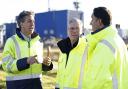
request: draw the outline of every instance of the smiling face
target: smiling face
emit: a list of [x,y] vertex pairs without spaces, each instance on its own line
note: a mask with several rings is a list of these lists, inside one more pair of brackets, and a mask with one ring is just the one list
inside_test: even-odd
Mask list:
[[24,35],[29,36],[33,33],[35,26],[34,15],[28,15],[27,17],[26,15],[24,21],[20,23],[21,29],[21,31]]
[[74,22],[73,20],[70,24],[69,22],[68,31],[68,35],[72,43],[76,42],[78,40],[80,33],[81,35],[82,29],[82,28],[80,23],[74,20]]

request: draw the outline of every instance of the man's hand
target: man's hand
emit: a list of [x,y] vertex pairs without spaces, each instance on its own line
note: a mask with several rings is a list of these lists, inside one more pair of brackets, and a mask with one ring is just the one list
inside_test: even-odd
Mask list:
[[43,64],[44,64],[48,66],[51,64],[51,58],[50,57],[46,57],[45,59],[44,57]]
[[36,59],[37,55],[32,56],[28,57],[27,62],[27,63],[31,65],[32,64],[36,63],[38,61]]
[[51,57],[50,59],[51,53],[50,54],[51,49],[49,45],[47,48],[47,57],[44,58],[43,63],[44,64],[49,66],[51,63]]

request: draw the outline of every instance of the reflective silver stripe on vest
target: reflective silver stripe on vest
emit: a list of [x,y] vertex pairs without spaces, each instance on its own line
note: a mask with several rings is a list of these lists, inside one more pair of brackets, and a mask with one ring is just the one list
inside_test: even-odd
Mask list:
[[101,40],[103,41],[99,41],[109,47],[113,54],[115,54],[115,49],[111,44],[111,43],[106,40]]
[[7,81],[20,80],[26,79],[37,78],[41,78],[42,76],[42,74],[31,74],[29,75],[16,76],[7,76],[6,79]]
[[[84,68],[86,61],[87,57],[88,45],[87,45],[84,51],[84,53],[82,59],[81,67],[80,71],[80,75],[78,84],[78,88],[77,89],[82,89],[82,81],[84,73]],[[76,89],[75,88],[72,88],[72,89]],[[69,89],[68,87],[67,89]],[[71,89],[71,88],[70,88],[70,89]]]
[[2,63],[9,61],[10,57],[10,55],[7,56],[2,59]]
[[[113,88],[114,89],[118,89],[118,82],[116,74],[116,73],[115,71],[113,77],[112,75]],[[109,47],[113,54],[115,54],[115,48],[110,44],[112,43],[110,43],[106,40],[102,40],[101,43],[102,43]]]
[[12,65],[14,60],[10,55],[9,62],[7,65],[7,69],[9,73],[10,71],[12,73],[11,69],[11,65]]
[[80,89],[78,88],[73,88],[65,87],[62,89]]
[[15,36],[10,37],[12,38],[15,44],[17,56],[18,59],[22,58],[21,57],[20,48],[18,43],[15,38]]
[[118,82],[116,72],[114,72],[114,74],[112,78],[113,84],[113,89],[118,89]]

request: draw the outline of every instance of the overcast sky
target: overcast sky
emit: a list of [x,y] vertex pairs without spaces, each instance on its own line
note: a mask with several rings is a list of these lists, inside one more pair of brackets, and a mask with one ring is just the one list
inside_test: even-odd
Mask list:
[[[15,21],[15,16],[17,16],[21,11],[26,10],[32,10],[37,13],[41,12],[45,12],[48,11],[48,6],[49,5],[50,9],[53,10],[62,10],[66,9],[71,10],[75,10],[73,4],[74,1],[76,1],[80,2],[80,6],[79,10],[83,11],[84,13],[84,23],[85,27],[90,27],[89,22],[90,24],[90,17],[92,13],[93,8],[99,6],[104,6],[108,8],[112,11],[113,19],[113,24],[117,23],[121,24],[121,27],[124,28],[128,28],[128,9],[127,11],[128,6],[126,0],[7,0],[0,0],[0,24],[4,23],[13,22]],[[49,4],[48,3],[48,1],[49,1]]]

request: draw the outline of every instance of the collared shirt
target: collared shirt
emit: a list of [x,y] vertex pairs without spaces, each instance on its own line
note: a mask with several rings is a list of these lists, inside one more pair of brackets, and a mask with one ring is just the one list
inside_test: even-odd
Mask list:
[[28,42],[30,42],[31,38],[32,37],[28,37],[26,36],[21,32],[20,32],[24,39]]

